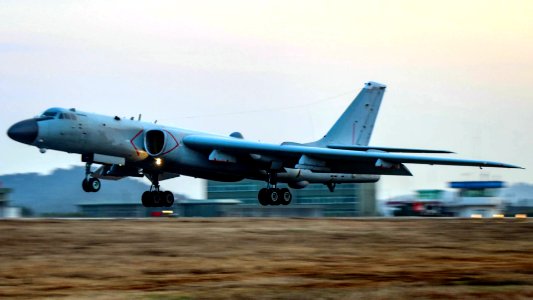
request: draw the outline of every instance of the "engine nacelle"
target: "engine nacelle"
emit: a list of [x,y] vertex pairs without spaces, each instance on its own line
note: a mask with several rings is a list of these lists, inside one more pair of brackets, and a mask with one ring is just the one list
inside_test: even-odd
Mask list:
[[178,147],[179,143],[175,137],[171,133],[166,130],[154,129],[146,131],[144,138],[144,147],[147,154],[153,157],[158,157],[163,156]]
[[295,182],[289,182],[288,184],[290,188],[297,189],[302,189],[308,186],[309,184],[309,182],[307,181],[299,181]]

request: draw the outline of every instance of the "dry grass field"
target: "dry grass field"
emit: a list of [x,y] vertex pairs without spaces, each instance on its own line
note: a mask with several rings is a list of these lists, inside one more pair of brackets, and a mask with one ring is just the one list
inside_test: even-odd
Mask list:
[[503,219],[479,220],[441,219],[215,219],[102,220],[24,220],[0,221],[0,298],[101,299],[477,299],[533,299],[533,222],[529,220]]

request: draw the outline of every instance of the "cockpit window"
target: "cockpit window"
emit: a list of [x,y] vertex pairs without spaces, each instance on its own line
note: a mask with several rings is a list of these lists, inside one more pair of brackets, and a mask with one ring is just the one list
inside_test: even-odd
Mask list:
[[42,116],[55,117],[58,113],[59,112],[53,111],[45,111],[42,115]]
[[42,115],[44,117],[49,117],[56,118],[62,111],[62,109],[58,108],[49,108],[51,109],[47,109]]
[[77,120],[77,118],[76,114],[70,111],[60,108],[48,108],[40,117],[40,118],[49,119],[58,119],[73,120]]
[[77,120],[77,118],[74,114],[70,113],[60,113],[59,115],[59,119],[76,120]]
[[67,111],[67,110],[60,108],[49,108],[38,117],[38,120],[48,120],[55,119],[72,120],[76,121],[78,118],[76,115],[76,113],[72,112],[72,110]]

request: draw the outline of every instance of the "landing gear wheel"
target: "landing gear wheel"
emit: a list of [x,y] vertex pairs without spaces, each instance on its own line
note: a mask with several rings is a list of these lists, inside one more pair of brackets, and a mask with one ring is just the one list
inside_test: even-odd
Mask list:
[[276,188],[270,188],[272,189],[268,189],[268,198],[269,204],[276,206],[281,204],[280,197],[280,190]]
[[169,191],[164,191],[166,192],[162,192],[162,205],[164,205],[166,207],[171,207],[174,203],[174,197],[173,193]]
[[101,184],[98,178],[90,178],[88,179],[84,179],[82,182],[82,187],[85,192],[97,192],[100,190]]
[[144,207],[152,207],[151,194],[151,192],[147,191],[145,191],[142,195],[142,203]]
[[84,179],[82,182],[82,187],[83,191],[87,192],[91,192],[87,179]]
[[159,207],[161,206],[160,201],[160,192],[154,191],[153,191],[149,193],[151,193],[151,203],[153,207]]
[[283,188],[280,190],[281,198],[281,204],[284,205],[288,205],[291,203],[292,199],[292,195],[289,189],[287,188]]
[[258,194],[258,198],[259,202],[262,206],[266,206],[269,205],[268,192],[269,191],[265,188],[261,188]]
[[94,192],[98,192],[100,190],[101,186],[100,180],[96,178],[90,178],[88,181],[88,185],[91,191]]

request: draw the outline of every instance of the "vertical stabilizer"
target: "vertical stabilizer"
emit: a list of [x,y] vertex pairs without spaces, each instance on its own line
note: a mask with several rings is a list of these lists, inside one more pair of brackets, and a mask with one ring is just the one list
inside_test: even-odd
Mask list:
[[363,88],[350,105],[333,126],[323,138],[311,144],[312,145],[324,147],[328,145],[353,145],[364,146],[368,145],[374,126],[380,106],[386,87],[385,85],[375,82],[367,82]]

